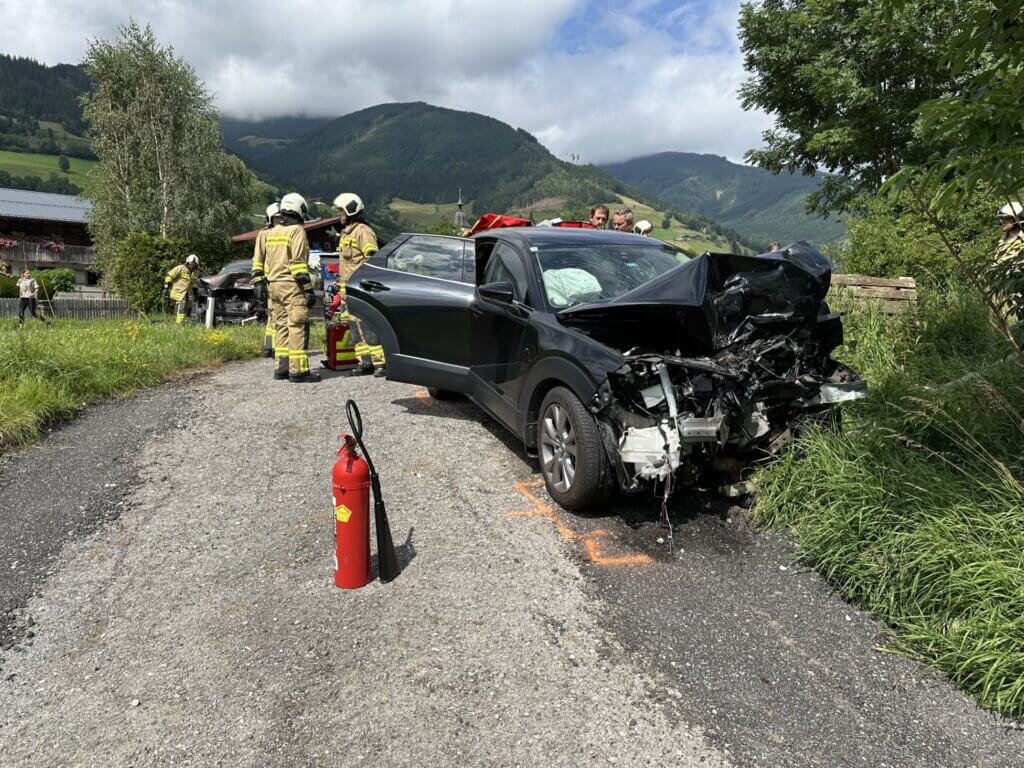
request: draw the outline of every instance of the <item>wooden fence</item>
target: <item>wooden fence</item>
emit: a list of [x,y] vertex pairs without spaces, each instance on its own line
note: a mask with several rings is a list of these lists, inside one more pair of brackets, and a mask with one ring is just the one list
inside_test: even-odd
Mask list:
[[[61,298],[50,301],[40,300],[39,305],[44,314],[61,318],[88,319],[119,318],[136,317],[137,313],[130,309],[129,302],[124,299],[71,299]],[[0,317],[16,316],[18,312],[19,299],[14,298],[0,299]]]
[[886,314],[894,315],[907,311],[913,312],[916,308],[917,291],[915,279],[910,277],[885,278],[848,274],[832,274],[832,293],[849,296],[859,303],[873,302]]

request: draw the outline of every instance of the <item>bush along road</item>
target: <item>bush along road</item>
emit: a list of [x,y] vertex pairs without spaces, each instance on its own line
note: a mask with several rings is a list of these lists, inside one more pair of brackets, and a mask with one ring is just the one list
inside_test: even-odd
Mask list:
[[[994,718],[924,665],[873,650],[884,629],[834,596],[818,576],[791,563],[789,538],[753,531],[742,511],[701,496],[680,496],[675,512],[677,550],[670,555],[652,521],[651,507],[637,500],[591,516],[570,515],[554,508],[518,447],[467,402],[438,403],[416,388],[370,379],[333,378],[302,391],[271,378],[263,360],[233,364],[209,376],[94,408],[32,449],[8,456],[0,467],[3,504],[38,511],[34,499],[52,509],[51,522],[5,509],[5,541],[24,541],[26,526],[40,524],[64,545],[41,550],[6,543],[19,565],[1,575],[7,620],[0,678],[0,762],[4,765],[473,765],[1012,766],[1024,749],[1022,734]],[[332,514],[327,486],[348,395],[360,402],[369,446],[382,477],[403,572],[394,582],[347,593],[331,586]],[[75,443],[94,446],[96,461],[59,477],[60,496],[40,487]]]

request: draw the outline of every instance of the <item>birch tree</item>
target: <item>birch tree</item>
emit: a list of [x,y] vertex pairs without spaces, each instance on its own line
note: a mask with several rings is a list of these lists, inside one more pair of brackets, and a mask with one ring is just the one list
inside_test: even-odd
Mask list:
[[140,27],[134,20],[120,28],[115,39],[91,41],[84,63],[94,89],[82,98],[84,116],[90,126],[93,147],[100,161],[93,171],[86,194],[94,204],[90,222],[101,264],[115,249],[115,244],[137,230],[198,245],[208,240],[224,241],[245,206],[259,196],[257,181],[240,160],[224,151],[212,99],[192,67],[169,47],[158,43],[149,26]]

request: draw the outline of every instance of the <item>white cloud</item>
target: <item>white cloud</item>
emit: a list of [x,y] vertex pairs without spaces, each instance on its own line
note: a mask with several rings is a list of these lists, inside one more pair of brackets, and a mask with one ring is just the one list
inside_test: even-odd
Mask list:
[[[559,156],[575,153],[588,161],[610,161],[668,149],[719,153],[736,159],[757,142],[769,119],[763,115],[741,111],[735,91],[744,74],[734,45],[737,2],[682,3],[659,24],[643,22],[653,3],[639,0],[608,10],[602,2],[584,10],[582,0],[524,0],[513,6],[458,0],[337,1],[328,3],[295,0],[288,4],[138,0],[119,3],[61,0],[34,3],[0,0],[0,51],[31,56],[49,63],[81,60],[89,38],[107,37],[130,15],[151,25],[160,40],[171,44],[193,64],[214,94],[219,108],[232,116],[267,117],[291,113],[336,116],[381,102],[418,100],[487,114],[532,132]],[[583,11],[587,39],[559,40],[559,30],[575,15],[571,29],[578,27]],[[712,52],[698,41],[724,41]]]

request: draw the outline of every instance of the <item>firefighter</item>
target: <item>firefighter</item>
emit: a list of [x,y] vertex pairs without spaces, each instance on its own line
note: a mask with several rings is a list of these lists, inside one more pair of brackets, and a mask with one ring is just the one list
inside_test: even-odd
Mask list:
[[[993,270],[996,281],[1000,283],[1017,282],[1014,278],[1018,276],[1024,266],[1024,232],[1021,227],[1024,222],[1024,206],[1019,202],[1010,202],[998,208],[997,217],[1003,233],[997,245]],[[1000,289],[994,294],[998,305],[1006,310],[1012,309],[1019,312],[1024,297],[1016,291],[1009,292],[1005,289]]]
[[[267,319],[265,330],[263,358],[271,358],[275,357],[275,330],[273,316],[269,310],[266,292],[266,284],[264,283],[261,288],[256,288],[258,302],[266,313]],[[265,234],[272,226],[284,220],[280,218],[280,203],[276,201],[267,206],[266,211],[264,229],[256,236],[265,238]]]
[[[338,211],[342,230],[339,242],[339,284],[343,287],[357,268],[378,250],[375,232],[364,221],[364,205],[360,197],[352,193],[342,193],[335,198],[334,204]],[[350,317],[350,332],[360,364],[349,374],[353,376],[373,374],[384,375],[384,353],[377,336],[370,327],[354,317]]]
[[193,292],[198,279],[197,271],[199,264],[199,260],[196,254],[189,254],[184,263],[173,268],[165,275],[164,289],[169,291],[170,297],[176,304],[175,322],[180,325],[184,323],[187,318],[191,313]]
[[256,291],[267,293],[275,330],[274,347],[276,362],[273,378],[299,383],[320,381],[320,374],[310,371],[308,355],[310,311],[316,300],[308,265],[309,247],[303,224],[308,218],[308,206],[304,198],[296,193],[289,193],[280,200],[279,214],[273,217],[275,225],[257,236],[252,265],[253,286]]

